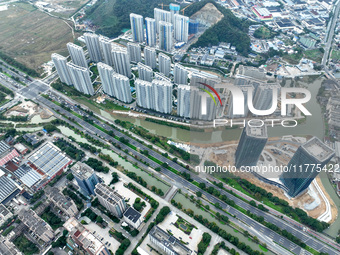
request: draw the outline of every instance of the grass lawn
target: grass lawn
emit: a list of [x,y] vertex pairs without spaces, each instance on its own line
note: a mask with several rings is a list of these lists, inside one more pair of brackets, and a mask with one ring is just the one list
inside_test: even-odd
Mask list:
[[83,96],[83,94],[75,89],[73,86],[69,86],[65,84],[58,82],[57,83],[53,83],[52,86],[55,89],[65,94],[65,95],[72,96]]
[[285,60],[291,64],[295,65],[299,63],[302,58],[303,55],[298,53],[296,54],[291,54],[287,55],[289,54],[283,56],[284,60]]
[[105,100],[105,102],[99,105],[103,108],[110,110],[129,110],[129,108],[125,108],[125,107],[118,105],[109,100]]
[[174,225],[185,233],[185,234],[190,235],[193,229],[194,228],[198,228],[196,227],[192,224],[188,222],[179,216],[178,217],[178,218]]
[[109,100],[105,100],[105,103],[103,103],[99,104],[91,99],[84,97],[71,97],[76,101],[77,101],[82,104],[86,105],[88,107],[93,111],[97,113],[100,113],[100,109],[103,110],[114,110],[127,111],[130,109],[116,104]]
[[24,254],[27,255],[31,255],[39,253],[39,250],[36,244],[35,244],[29,240],[23,235],[21,235],[17,237],[13,242],[18,249]]
[[261,245],[259,245],[259,247],[262,251],[267,252],[268,252],[268,249],[265,247]]
[[54,4],[56,3],[65,7],[66,9],[65,11],[61,12],[52,12],[52,14],[56,16],[63,17],[67,18],[71,16],[80,8],[88,2],[90,1],[88,0],[56,0],[58,1],[52,0],[46,0],[44,1],[48,3]]
[[14,4],[10,4],[7,10],[0,12],[0,36],[1,40],[0,45],[0,50],[11,57],[30,68],[36,69],[42,64],[50,60],[53,52],[65,55],[67,55],[66,43],[74,40],[72,34],[70,27],[61,19],[54,18],[38,10],[30,4],[23,2],[17,2]]
[[6,99],[6,95],[7,96],[5,93],[1,92],[0,93],[0,105],[4,105],[6,103],[10,101],[10,99]]
[[272,38],[276,33],[272,31],[266,27],[264,26],[262,26],[257,29],[256,29],[254,33],[254,37],[262,39],[265,39]]
[[[230,186],[236,189],[246,195],[252,198],[256,201],[263,202],[263,204],[275,210],[284,214],[286,214],[282,205],[277,205],[272,202],[266,197],[262,197],[261,201],[260,199],[259,201],[255,196],[251,194],[240,185],[236,179],[230,178],[229,178],[227,182],[223,179],[217,176],[213,176],[218,179],[222,182],[226,183]],[[300,222],[300,220],[296,214],[294,214],[296,213],[292,214],[292,218],[297,221]],[[238,197],[243,200],[247,202],[246,200],[241,197],[236,195]]]
[[158,164],[160,164],[160,166],[163,162],[155,158],[150,155],[148,155],[148,158],[152,160]]
[[83,118],[81,115],[73,111],[71,111],[71,113],[81,119]]
[[332,59],[336,60],[340,60],[340,50],[333,50],[331,56]]
[[96,113],[100,114],[100,109],[89,101],[92,101],[87,98],[83,96],[84,97],[78,97],[74,96],[72,97],[71,98],[81,104],[85,105],[92,111]]
[[249,192],[244,189],[243,188],[237,181],[237,180],[230,178],[229,178],[227,183],[224,179],[219,178],[221,177],[215,176],[213,177],[215,177],[221,181],[222,182],[226,183],[230,186],[236,189],[244,194],[249,195],[247,196],[253,197]]
[[308,50],[304,51],[304,56],[309,59],[319,63],[321,63],[322,57],[323,57],[323,53],[318,49],[314,49],[312,50]]

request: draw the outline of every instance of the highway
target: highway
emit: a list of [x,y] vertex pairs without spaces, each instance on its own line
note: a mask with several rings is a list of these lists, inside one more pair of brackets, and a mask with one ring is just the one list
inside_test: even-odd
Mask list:
[[[223,209],[236,216],[236,218],[240,220],[249,227],[255,229],[263,235],[268,237],[277,243],[296,254],[300,254],[302,252],[306,252],[303,254],[311,254],[306,251],[292,242],[245,215],[234,208],[229,206],[225,203],[199,188],[193,184],[187,181],[178,175],[165,168],[161,167],[163,174],[167,176],[177,184],[190,190],[194,193],[201,191],[204,196],[213,204],[218,203],[222,206]],[[136,163],[143,168],[147,169],[149,167],[130,155],[137,155],[138,159],[148,163],[151,168],[155,168],[160,167],[158,164],[142,154],[139,153],[105,133],[62,108],[47,99],[38,96],[37,100],[41,103],[56,111],[57,109],[62,114],[73,119],[86,130],[90,132],[87,133],[97,139],[99,139],[93,134],[95,134],[121,146],[121,151],[128,150],[128,155],[124,153],[132,163]],[[147,147],[142,146],[132,140],[126,136],[118,132],[114,129],[105,124],[101,124],[102,127],[112,131],[119,137],[124,137],[129,140],[129,143],[140,148],[146,149]],[[209,183],[192,175],[192,178],[197,180],[200,182],[205,182],[207,186],[211,186]],[[70,121],[69,123],[79,129],[77,125]],[[117,152],[117,148],[112,146],[111,149]],[[220,213],[229,216],[225,212],[220,210]],[[227,194],[232,197],[228,192]]]
[[[232,207],[229,206],[225,203],[174,173],[167,169],[161,167],[162,173],[166,175],[177,183],[189,189],[193,192],[201,191],[204,196],[212,203],[219,203],[223,208],[250,227],[252,227],[264,235],[297,254],[299,254],[303,249],[292,242],[266,227]],[[297,227],[292,226],[288,223],[278,218],[260,210],[239,199],[227,192],[214,187],[220,191],[222,195],[226,195],[230,199],[234,201],[237,205],[254,214],[264,217],[265,221],[273,223],[282,229],[285,229],[300,239],[315,250],[325,252],[329,254],[339,254],[336,250],[332,249],[320,241],[315,239],[307,234],[303,232],[302,228],[297,229]],[[115,139],[93,126],[50,101],[42,97],[37,97],[38,101],[52,109],[57,110],[64,115],[70,117],[92,134],[96,134],[112,142],[120,145],[122,151],[127,150],[132,155],[136,155],[141,160],[148,163],[153,168],[159,167],[159,165],[144,155],[132,149],[128,146]],[[154,151],[105,124],[101,124],[99,125],[107,130],[111,130],[119,137],[123,137],[129,141],[129,143],[137,147],[141,150],[148,150],[149,154],[154,157],[163,162],[167,162],[169,166],[181,172],[187,172],[189,171],[174,162],[166,158]],[[212,186],[211,183],[191,173],[191,178],[199,183],[204,182],[207,187]],[[130,156],[129,161],[136,162],[140,165],[142,164],[134,158]],[[304,254],[309,254],[306,250]],[[99,120],[92,119],[97,121],[97,125]],[[112,148],[116,151],[116,147]]]
[[[201,191],[204,196],[212,203],[219,203],[226,211],[235,216],[249,226],[255,229],[264,235],[270,238],[287,249],[297,254],[303,253],[310,254],[292,242],[247,216],[208,193],[200,189],[193,184],[167,169],[161,167],[163,173],[178,183],[194,192]],[[132,155],[136,156],[143,161],[146,162],[153,168],[159,167],[159,165],[144,155],[134,150],[81,119],[39,95],[39,94],[48,91],[50,87],[39,81],[34,81],[28,86],[16,91],[25,97],[36,100],[52,109],[57,110],[66,116],[71,117],[80,125],[85,129],[110,141],[120,145],[122,150],[126,150]],[[281,219],[258,209],[241,200],[227,192],[216,187],[213,187],[220,191],[221,195],[225,195],[239,206],[258,216],[262,216],[264,220],[288,231],[314,249],[320,252],[324,252],[330,254],[340,254],[337,250],[331,248],[320,241],[304,233],[303,229],[296,226],[292,226],[288,223]],[[129,141],[129,143],[137,147],[141,150],[147,150],[149,154],[162,162],[166,162],[171,167],[181,172],[191,172],[172,161],[122,133],[105,124],[101,123],[96,119],[92,118],[96,123],[106,130],[111,130],[119,137],[123,137]],[[205,183],[207,187],[213,186],[211,183],[191,173],[191,178],[197,182],[201,183]],[[141,165],[135,158],[129,155],[129,161],[136,162]],[[71,126],[76,124],[70,122]],[[112,149],[117,150],[114,146]]]
[[10,69],[14,69],[14,68],[10,66],[5,64],[0,60],[0,68],[2,68],[2,70],[12,76],[17,77],[18,77],[20,81],[26,84],[29,84],[31,81],[26,78],[26,74],[16,69],[15,68],[16,72],[15,72]]
[[330,27],[328,32],[326,46],[325,44],[324,50],[325,50],[323,58],[321,64],[324,68],[326,67],[330,52],[332,46],[333,38],[335,30],[335,26],[337,22],[339,16],[340,4],[340,0],[338,0],[335,4],[334,14],[330,21],[331,23]]

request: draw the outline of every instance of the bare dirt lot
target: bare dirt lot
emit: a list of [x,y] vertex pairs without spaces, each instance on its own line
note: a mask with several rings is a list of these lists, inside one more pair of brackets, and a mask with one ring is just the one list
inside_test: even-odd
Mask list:
[[[304,206],[312,203],[316,199],[307,192],[296,198],[292,199],[288,199],[283,190],[275,186],[266,183],[261,181],[257,178],[251,173],[239,172],[233,172],[234,175],[243,178],[273,194],[281,199],[286,200],[291,206],[295,208],[299,208],[305,211],[310,217],[317,218],[321,215],[326,211],[326,206],[324,201],[321,196],[316,190],[313,183],[311,184],[314,188],[319,199],[320,204],[313,209],[307,211]],[[226,165],[234,165],[234,157],[237,146],[230,146],[226,149],[225,153],[217,154],[211,153],[205,157],[209,160],[221,166]],[[319,177],[317,177],[316,180],[319,186],[323,191],[327,198],[331,206],[332,218],[330,222],[331,224],[337,218],[338,212],[337,208],[333,201],[328,194],[324,188],[322,183]],[[284,165],[288,163],[289,160],[283,160],[281,156],[276,155],[276,159]],[[284,143],[289,144],[289,140]],[[274,141],[274,138],[270,139]]]
[[30,4],[21,2],[16,2],[8,5],[8,9],[0,12],[0,51],[12,57],[31,68],[36,69],[45,62],[50,60],[50,57],[53,52],[56,52],[67,56],[66,42],[74,41],[71,29],[63,20],[52,17],[38,10]]
[[41,107],[34,103],[30,101],[25,101],[20,104],[13,107],[5,113],[5,116],[28,116],[33,117],[31,116],[39,115],[41,119],[49,119],[53,114],[50,110],[41,108]]
[[202,21],[209,26],[215,24],[223,18],[223,14],[213,5],[214,4],[208,3],[202,9],[190,17],[193,19],[197,19],[201,21]]
[[56,15],[62,17],[68,17],[72,16],[75,12],[85,4],[89,1],[87,0],[46,0],[40,1],[42,0],[36,0],[38,1],[33,1],[34,4],[40,8],[44,9],[44,10],[48,11],[54,15]]

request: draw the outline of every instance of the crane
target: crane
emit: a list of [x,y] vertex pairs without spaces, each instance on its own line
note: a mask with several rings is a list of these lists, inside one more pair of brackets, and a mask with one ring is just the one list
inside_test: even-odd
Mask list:
[[180,13],[181,11],[183,16],[184,14],[185,9],[189,7],[189,6],[193,4],[192,2],[191,4],[190,4],[186,6],[182,9],[181,8]]
[[[190,3],[190,4],[186,6],[178,12],[182,12],[182,15],[184,15],[185,9],[189,7],[189,6],[193,4],[194,3]],[[164,6],[169,6],[171,5],[166,5],[163,3],[157,5],[160,6],[161,6],[162,10],[164,9]]]
[[162,7],[162,11],[164,6],[168,6],[170,5],[166,5],[162,3],[157,5]]

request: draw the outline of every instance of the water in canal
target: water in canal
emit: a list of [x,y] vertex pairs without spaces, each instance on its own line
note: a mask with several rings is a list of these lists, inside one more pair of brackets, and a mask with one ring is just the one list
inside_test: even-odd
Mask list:
[[56,118],[52,116],[53,117],[43,119],[39,116],[41,115],[36,115],[32,117],[28,122],[29,123],[35,124],[44,123],[50,122]]
[[[188,142],[193,140],[198,143],[212,143],[233,140],[237,140],[241,133],[241,129],[232,129],[216,130],[209,132],[198,132],[190,131],[149,122],[138,118],[130,117],[114,116],[107,112],[91,107],[91,109],[111,120],[119,119],[131,122],[136,125],[142,126],[151,132],[158,135],[185,142]],[[316,96],[324,78],[318,78],[313,80],[307,81],[310,78],[306,77],[302,80],[298,80],[299,84],[310,90],[311,94],[311,100],[305,105],[312,115],[306,117],[306,121],[293,128],[285,128],[278,126],[268,129],[268,133],[270,137],[277,137],[285,135],[312,135],[323,139],[324,133],[324,128],[322,114],[320,106],[316,100]],[[320,177],[325,188],[340,211],[340,200],[325,173],[321,173]],[[335,237],[340,227],[340,217],[324,232],[334,237]],[[286,87],[289,87],[292,81],[288,79]]]
[[[152,133],[172,139],[185,142],[206,143],[215,143],[224,141],[237,140],[241,134],[241,129],[227,129],[223,128],[205,132],[196,132],[158,124],[134,117],[130,116],[114,115],[99,109],[92,105],[91,109],[107,118],[111,120],[120,119],[118,120],[128,121],[136,125],[141,126],[148,130]],[[305,105],[312,115],[307,117],[305,122],[300,124],[293,128],[287,128],[279,126],[268,129],[268,135],[271,137],[276,137],[286,135],[312,135],[323,139],[323,125],[321,109],[316,99],[316,96],[323,80],[323,78],[318,78],[308,82],[306,77],[298,83],[311,91],[311,100]],[[288,79],[286,87],[290,84]]]
[[5,123],[9,123],[13,124],[15,129],[18,131],[32,132],[41,131],[43,125],[35,127],[16,127],[17,124],[41,124],[48,123],[55,119],[56,118],[52,116],[52,117],[45,119],[43,119],[39,116],[41,115],[35,115],[34,117],[29,120],[25,122],[17,122],[6,120],[1,120],[1,122]]
[[84,138],[74,132],[74,131],[67,127],[63,126],[58,126],[58,127],[61,131],[61,133],[65,135],[67,137],[71,136],[78,142],[86,143],[91,145],[99,149],[101,149],[102,154],[106,154],[111,156],[113,160],[117,161],[119,165],[123,166],[126,170],[134,172],[139,176],[143,178],[148,184],[150,186],[154,186],[160,189],[164,192],[164,194],[169,190],[170,186],[164,183],[156,178],[152,176],[148,173],[140,169],[135,167],[129,162],[122,158],[117,154],[113,152],[110,150],[101,148],[90,143]]
[[[211,214],[199,208],[182,194],[181,193],[177,193],[174,197],[173,199],[177,202],[181,203],[183,207],[184,208],[193,210],[195,215],[201,215],[205,218],[210,222],[215,222],[218,226],[237,238],[239,238],[239,240],[247,245],[249,245],[253,250],[257,250],[261,252],[263,252],[264,251],[259,248],[259,245],[251,241],[241,233],[240,232],[236,232],[233,228],[228,225],[221,224],[216,218],[212,217]],[[268,251],[264,253],[273,255],[275,254],[270,251]]]
[[321,171],[320,175],[319,175],[323,185],[331,198],[334,202],[338,210],[338,216],[336,220],[331,224],[329,228],[323,232],[333,237],[334,238],[336,238],[337,235],[339,230],[340,230],[340,219],[339,215],[340,209],[340,199],[338,195],[336,193],[327,175],[324,171]]

